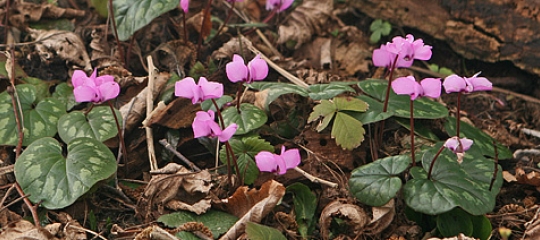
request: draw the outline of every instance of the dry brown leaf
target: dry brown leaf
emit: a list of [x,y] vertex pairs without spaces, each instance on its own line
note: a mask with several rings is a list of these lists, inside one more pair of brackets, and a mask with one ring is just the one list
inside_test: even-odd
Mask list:
[[391,224],[394,218],[396,213],[395,208],[395,202],[393,198],[389,202],[382,206],[378,207],[372,207],[372,213],[373,217],[370,223],[366,227],[365,232],[369,232],[369,234],[373,235],[381,233],[384,230]]
[[540,239],[540,217],[539,212],[540,214],[540,209],[538,209],[535,214],[533,219],[525,224],[526,229],[525,231],[522,239],[531,240]]
[[[126,132],[130,131],[133,128],[140,123],[145,115],[146,107],[146,94],[148,87],[145,87],[142,91],[138,93],[136,97],[134,97],[128,102],[122,106],[119,110],[123,118],[126,122],[125,126]],[[153,95],[155,100],[158,95],[166,84],[170,76],[169,73],[160,72],[154,80]]]
[[179,75],[184,71],[184,67],[188,64],[191,66],[195,64],[196,58],[196,48],[191,42],[187,42],[187,43],[182,40],[175,40],[160,44],[157,48],[153,50],[151,54],[153,58],[155,66],[160,69],[167,69],[170,71],[176,71]]
[[38,22],[44,18],[54,19],[63,18],[72,18],[81,17],[85,16],[85,11],[81,10],[67,8],[63,8],[50,4],[45,3],[41,4],[37,4],[26,1],[19,1],[14,4],[15,11],[11,13],[9,19],[10,25],[14,26],[18,28],[23,29],[26,27],[28,22]]
[[307,42],[315,35],[320,35],[323,30],[322,30],[333,10],[333,0],[306,0],[290,14],[285,24],[279,27],[278,32],[279,37],[277,41],[278,44],[282,44],[290,40],[294,40],[296,42],[295,49],[299,48],[302,44]]
[[220,240],[233,239],[237,239],[245,230],[245,226],[247,222],[252,222],[259,223],[277,204],[285,194],[285,187],[277,181],[272,180],[263,184],[260,190],[253,189],[249,189],[246,187],[241,187],[229,198],[224,201],[226,205],[228,212],[241,218],[228,230],[228,232],[221,237]]
[[[236,37],[235,37],[233,38],[232,38],[221,47],[212,53],[212,58],[215,59],[231,59],[234,54],[242,52],[240,46],[244,49],[248,49],[253,45],[250,41],[245,38],[241,38],[242,40],[241,45],[240,43],[240,38]],[[247,55],[249,56],[245,56],[247,60],[248,59],[251,59],[252,56]]]
[[35,50],[43,62],[49,61],[56,57],[58,57],[64,60],[75,64],[83,68],[88,74],[93,70],[88,55],[85,50],[85,46],[79,36],[72,32],[60,30],[36,30],[28,28],[31,38],[38,42],[35,45]]
[[161,101],[156,108],[152,113],[151,117],[145,121],[145,125],[151,126],[151,125],[155,124],[167,127],[173,129],[185,128],[191,126],[195,117],[196,112],[200,110],[200,106],[197,104],[191,104],[191,100],[186,98],[177,98],[167,105],[163,105]]
[[519,167],[514,170],[516,171],[515,176],[516,178],[518,183],[530,185],[537,187],[540,187],[540,173],[534,171],[527,173],[521,168],[520,169]]
[[353,237],[357,236],[363,232],[366,226],[370,222],[370,218],[363,209],[356,205],[347,203],[346,201],[338,199],[330,203],[325,207],[321,213],[320,221],[321,227],[321,234],[322,238],[326,240],[329,239],[330,231],[330,225],[334,217],[342,220],[349,226],[349,230],[347,231],[350,235],[349,236]]
[[514,175],[507,171],[503,171],[502,173],[503,179],[507,182],[512,182],[517,181],[517,179]]
[[455,237],[445,238],[430,238],[426,240],[476,240],[475,238],[466,236],[464,234],[460,233],[459,235]]
[[37,228],[31,223],[25,220],[21,220],[10,224],[4,227],[0,233],[0,239],[23,239],[44,240],[52,240],[59,239],[51,233],[44,228]]
[[[184,210],[193,212],[197,214],[201,214],[207,211],[211,206],[208,194],[211,187],[211,176],[209,172],[205,170],[200,172],[195,173],[191,172],[181,165],[174,163],[170,163],[164,167],[155,171],[150,171],[153,175],[145,190],[143,195],[137,204],[138,213],[146,219],[150,217],[156,218],[163,213],[166,207],[175,210]],[[154,214],[151,210],[157,208],[158,213]]]

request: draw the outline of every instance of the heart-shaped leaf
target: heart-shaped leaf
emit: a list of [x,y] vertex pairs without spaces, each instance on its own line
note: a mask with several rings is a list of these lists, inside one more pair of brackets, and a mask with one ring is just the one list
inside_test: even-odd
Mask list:
[[[36,91],[34,86],[26,84],[16,85],[17,94],[23,114],[22,118],[24,123],[24,136],[23,145],[26,146],[36,140],[41,138],[54,136],[57,132],[57,120],[66,112],[64,104],[53,98],[46,98],[38,102],[36,99]],[[2,127],[0,130],[0,145],[16,145],[18,141],[18,133],[11,96],[5,91],[0,94],[0,124]]]
[[25,194],[29,194],[29,198],[32,202],[36,203],[40,202],[42,206],[48,209],[58,209],[66,207],[70,205],[93,187],[96,183],[109,177],[116,171],[116,161],[114,156],[110,150],[103,144],[95,139],[87,138],[78,138],[71,141],[67,147],[67,157],[64,157],[62,147],[55,139],[47,137],[38,140],[30,144],[15,163],[15,174],[17,181],[21,186]]
[[355,90],[351,87],[347,85],[337,84],[317,84],[313,85],[308,86],[309,91],[309,97],[313,99],[314,100],[329,99],[334,97],[344,92],[355,92]]
[[265,112],[251,104],[245,103],[240,105],[240,112],[238,112],[236,107],[230,107],[226,109],[222,113],[224,123],[225,121],[225,126],[229,126],[231,123],[235,123],[239,126],[235,134],[236,135],[241,135],[247,133],[260,127],[265,124],[267,120],[267,116]]
[[458,163],[456,154],[446,149],[441,152],[434,165],[432,171],[431,179],[427,179],[427,174],[435,153],[443,143],[441,142],[425,152],[422,158],[422,163],[423,169],[415,166],[411,170],[411,175],[413,178],[406,183],[404,187],[404,195],[407,205],[416,211],[427,214],[434,215],[444,213],[456,207],[460,207],[464,210],[473,215],[479,215],[484,214],[492,210],[495,205],[495,199],[502,183],[502,177],[501,170],[499,169],[494,186],[490,192],[491,175],[493,177],[494,164],[492,160],[475,153],[474,144],[464,156],[462,165]]
[[[236,157],[238,166],[243,178],[245,184],[251,184],[255,181],[259,174],[259,170],[255,162],[254,157],[261,151],[265,151],[274,152],[273,146],[268,142],[264,140],[257,137],[249,137],[243,138],[241,140],[233,138],[229,142]],[[222,163],[227,164],[227,160],[226,149],[224,145],[220,151],[220,159]],[[231,164],[234,164],[231,157]],[[231,166],[232,170],[235,167]]]
[[65,104],[66,108],[68,111],[78,104],[75,100],[73,92],[73,87],[70,86],[66,83],[62,83],[58,85],[57,85],[55,89],[55,92],[51,95],[56,99],[57,99],[63,103]]
[[155,18],[177,7],[180,2],[177,0],[115,0],[113,3],[113,8],[117,27],[118,37],[120,41],[128,40],[131,35],[149,23]]
[[[103,142],[117,135],[118,129],[113,114],[108,106],[99,106],[94,108],[86,115],[80,111],[74,111],[64,115],[58,120],[58,132],[63,141],[67,143],[71,142],[74,138],[85,137],[93,138],[101,142]],[[116,116],[119,117],[119,125],[122,121],[120,112],[115,109]]]
[[399,176],[402,172],[406,170],[412,160],[409,155],[398,155],[384,158],[362,166],[353,170],[349,183],[351,193],[361,202],[373,206],[382,206],[392,199],[401,188],[402,186],[402,181]]
[[[460,137],[466,137],[474,141],[474,145],[478,147],[483,155],[495,157],[495,151],[494,147],[497,146],[498,156],[499,159],[509,159],[513,157],[511,151],[505,146],[497,142],[491,137],[478,128],[474,127],[467,123],[460,121]],[[444,125],[445,129],[449,136],[456,136],[457,131],[456,128],[456,118],[452,117],[447,117],[447,120]]]

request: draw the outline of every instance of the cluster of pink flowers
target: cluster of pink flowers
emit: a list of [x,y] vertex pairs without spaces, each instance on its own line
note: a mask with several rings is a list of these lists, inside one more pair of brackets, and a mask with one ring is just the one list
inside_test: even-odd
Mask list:
[[[191,99],[192,103],[195,104],[210,99],[216,99],[223,96],[223,84],[209,81],[205,78],[201,76],[197,84],[192,77],[187,77],[175,83],[175,96]],[[235,54],[232,61],[226,65],[226,74],[230,81],[234,83],[238,82],[249,83],[262,80],[268,76],[268,64],[258,55],[246,64],[241,56]],[[226,142],[234,135],[238,127],[237,124],[233,123],[223,129],[219,125],[215,120],[215,112],[211,110],[206,111],[201,111],[197,112],[192,126],[195,138],[204,137],[217,137],[220,142]],[[257,165],[260,171],[272,172],[278,174],[284,174],[287,170],[295,167],[300,163],[301,159],[298,149],[292,149],[285,151],[284,146],[280,155],[273,154],[269,152],[263,151],[255,156]]]
[[374,50],[372,58],[374,65],[380,67],[404,67],[406,68],[412,66],[414,59],[423,60],[429,60],[432,55],[432,46],[424,45],[423,40],[421,39],[414,40],[413,36],[409,34],[406,38],[400,37],[394,37],[391,42],[384,44],[378,49]]
[[72,76],[72,82],[74,89],[74,95],[76,102],[90,102],[98,104],[102,103],[111,99],[115,98],[119,95],[120,91],[120,86],[114,81],[114,77],[110,75],[106,75],[97,77],[97,72],[95,69],[92,74],[89,78],[84,71],[80,70],[75,70]]

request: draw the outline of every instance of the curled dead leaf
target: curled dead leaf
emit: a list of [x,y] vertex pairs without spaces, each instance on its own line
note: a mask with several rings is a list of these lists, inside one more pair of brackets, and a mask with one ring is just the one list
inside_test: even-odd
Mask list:
[[219,239],[235,239],[245,231],[245,225],[249,222],[259,223],[279,202],[284,195],[286,190],[282,184],[276,181],[272,180],[263,184],[260,190],[253,189],[249,189],[245,186],[238,188],[236,192],[230,197],[222,201],[224,204],[226,210],[230,213],[240,218],[231,229]]
[[396,213],[395,208],[395,202],[392,198],[389,202],[382,206],[378,207],[372,207],[372,213],[373,217],[370,223],[366,227],[365,232],[368,234],[373,235],[381,233],[384,230],[391,224],[394,218]]
[[537,187],[537,188],[540,187],[540,173],[533,171],[526,173],[523,169],[519,167],[515,169],[515,179],[516,177],[518,183],[525,184]]
[[[164,167],[155,171],[150,171],[153,175],[144,192],[142,198],[138,201],[137,206],[138,214],[142,216],[146,219],[151,218],[156,218],[164,212],[165,208],[176,210],[184,210],[193,212],[197,214],[201,214],[205,212],[211,207],[209,193],[211,186],[211,176],[209,172],[205,170],[200,172],[195,173],[191,172],[181,165],[174,163],[170,163]],[[157,208],[157,214],[151,210]]]
[[363,209],[356,205],[347,203],[342,199],[338,199],[328,204],[323,210],[321,214],[320,220],[321,228],[321,234],[322,238],[326,240],[329,239],[330,233],[330,226],[334,218],[338,218],[342,220],[348,227],[348,232],[353,238],[364,232],[366,226],[367,226],[371,219],[366,213]]

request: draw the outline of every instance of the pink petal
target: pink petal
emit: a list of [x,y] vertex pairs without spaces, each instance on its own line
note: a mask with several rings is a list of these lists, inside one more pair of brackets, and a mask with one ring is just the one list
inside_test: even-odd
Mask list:
[[414,58],[420,60],[428,60],[431,58],[432,54],[432,46],[426,45],[424,45],[423,41],[420,39],[417,40],[413,42],[414,54]]
[[260,151],[255,157],[256,164],[260,171],[267,172],[277,172],[277,168],[278,168],[276,161],[274,157],[274,154],[267,151]]
[[205,77],[201,77],[200,76],[198,85],[199,85],[202,92],[202,99],[205,100],[210,99],[219,98],[224,95],[223,94],[223,86],[221,83],[213,82],[208,82],[208,81]]
[[455,153],[457,148],[458,148],[459,144],[459,142],[456,137],[450,137],[444,144],[444,146],[450,150]]
[[101,98],[99,101],[100,102],[104,102],[108,100],[116,98],[119,95],[120,91],[120,87],[117,82],[112,81],[114,82],[107,82],[102,84],[98,86],[100,92]]
[[185,13],[187,13],[189,9],[189,0],[180,0],[180,3],[179,4],[181,8],[184,12]]
[[233,123],[227,127],[222,131],[220,135],[218,135],[218,138],[220,142],[225,142],[229,140],[235,133],[238,127],[237,124]]
[[99,101],[100,97],[99,94],[98,89],[88,86],[82,85],[84,86],[79,86],[75,88],[74,89],[74,93],[75,101],[78,102],[95,102]]
[[463,151],[465,151],[469,150],[473,143],[473,140],[465,138],[463,138],[460,140],[463,147]]
[[416,99],[416,97],[420,94],[419,89],[421,90],[421,88],[417,88],[421,85],[418,84],[413,76],[409,76],[407,77],[401,77],[396,79],[392,81],[391,86],[395,93],[401,95],[410,95],[412,100]]
[[391,67],[393,61],[395,57],[395,54],[393,54],[381,48],[382,49],[374,49],[372,57],[373,65],[379,67],[387,67],[387,68]]
[[96,77],[94,81],[97,86],[98,86],[104,83],[110,82],[114,82],[114,77],[110,75],[102,75],[104,76]]
[[235,83],[241,81],[246,81],[248,76],[248,70],[244,63],[244,61],[240,56],[235,54],[233,57],[233,61],[228,63],[226,66],[226,70],[227,76],[230,81]]
[[283,11],[287,9],[291,6],[294,1],[295,0],[281,0],[281,2],[280,7],[278,12],[279,12]]
[[285,148],[283,145],[281,151],[281,156],[283,159],[285,163],[286,167],[286,169],[291,169],[296,167],[300,164],[301,160],[301,157],[298,149],[293,149],[285,150]]
[[487,78],[483,77],[471,77],[473,78],[469,78],[469,80],[473,87],[473,91],[491,91],[492,89],[492,84]]
[[72,76],[72,84],[74,88],[76,88],[80,86],[85,85],[86,82],[88,82],[88,78],[89,79],[85,72],[81,70],[75,70]]
[[423,95],[429,97],[433,98],[437,98],[440,96],[441,92],[441,83],[440,78],[426,78],[420,82],[421,87],[422,85],[423,91]]
[[261,59],[259,55],[258,54],[255,58],[248,63],[249,74],[251,79],[254,80],[262,80],[267,77],[268,73],[268,65],[266,61],[262,59]]
[[274,158],[277,165],[277,173],[280,175],[282,175],[286,173],[288,169],[287,170],[287,165],[285,160],[279,155],[274,154]]
[[200,93],[199,88],[192,77],[187,77],[175,83],[175,96],[187,98],[191,99],[193,104],[197,103],[200,99]]
[[442,84],[444,86],[446,93],[457,92],[465,91],[467,86],[465,79],[454,74],[450,75],[451,76],[446,77]]
[[213,122],[214,120],[212,114],[213,112],[209,111],[209,112],[202,111],[198,111],[195,118],[194,119],[192,126],[195,138],[201,137],[208,136],[212,133],[211,127],[209,126],[209,122]]

